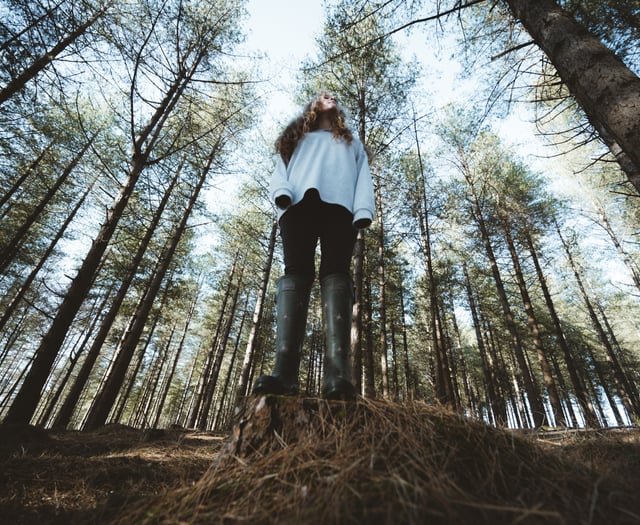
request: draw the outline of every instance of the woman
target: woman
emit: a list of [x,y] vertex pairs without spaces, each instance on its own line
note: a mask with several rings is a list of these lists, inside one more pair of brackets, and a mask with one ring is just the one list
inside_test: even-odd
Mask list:
[[298,390],[298,376],[302,341],[305,333],[310,291],[315,275],[315,249],[319,239],[322,247],[319,275],[326,345],[322,394],[326,399],[354,399],[355,391],[350,379],[350,340],[353,288],[350,273],[351,258],[358,230],[371,224],[375,208],[373,189],[365,148],[346,126],[344,111],[338,106],[335,96],[322,92],[308,104],[301,115],[290,123],[276,140],[277,164],[271,180],[270,195],[277,208],[284,254],[285,274],[278,281],[276,295],[276,359],[273,374],[259,377],[254,384],[253,394],[296,394]]

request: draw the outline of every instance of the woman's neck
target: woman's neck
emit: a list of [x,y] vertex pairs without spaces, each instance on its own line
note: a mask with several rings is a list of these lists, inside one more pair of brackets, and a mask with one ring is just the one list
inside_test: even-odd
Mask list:
[[317,129],[320,130],[331,130],[333,126],[332,125],[330,117],[327,113],[328,112],[323,112],[318,115],[318,125]]

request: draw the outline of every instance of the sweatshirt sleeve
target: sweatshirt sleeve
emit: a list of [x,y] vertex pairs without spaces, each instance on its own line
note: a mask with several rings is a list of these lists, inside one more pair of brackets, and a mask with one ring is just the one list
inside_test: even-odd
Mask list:
[[371,224],[375,210],[375,202],[373,185],[366,153],[361,143],[356,156],[357,177],[354,195],[353,212],[353,224],[358,223],[358,227],[367,227]]
[[287,170],[285,165],[280,155],[276,155],[276,165],[271,177],[269,189],[271,200],[274,204],[279,197],[288,197],[290,202],[293,198],[293,192],[292,187],[288,179]]

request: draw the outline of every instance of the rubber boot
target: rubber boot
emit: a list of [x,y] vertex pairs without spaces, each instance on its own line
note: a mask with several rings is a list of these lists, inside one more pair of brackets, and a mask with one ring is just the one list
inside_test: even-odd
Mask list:
[[306,329],[306,322],[310,291],[310,286],[305,280],[296,275],[285,275],[278,280],[276,295],[276,346],[275,366],[272,375],[265,375],[258,377],[253,386],[252,393],[260,394],[294,395],[298,393],[298,374],[302,343]]
[[324,373],[322,394],[324,398],[336,400],[355,400],[355,390],[351,380],[350,350],[351,342],[351,328],[353,297],[353,288],[351,278],[345,274],[332,274],[323,278],[321,282],[321,295],[326,347],[324,361]]

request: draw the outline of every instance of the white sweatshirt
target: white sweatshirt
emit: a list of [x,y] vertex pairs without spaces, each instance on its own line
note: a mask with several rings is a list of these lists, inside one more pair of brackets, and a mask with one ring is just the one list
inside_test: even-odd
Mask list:
[[[322,201],[343,206],[353,214],[353,222],[363,219],[371,221],[375,210],[374,192],[366,152],[361,142],[355,136],[349,146],[344,140],[334,138],[330,131],[317,130],[308,133],[299,141],[287,167],[281,157],[277,155],[276,168],[271,178],[270,193],[272,201],[281,196],[288,196],[294,206],[302,200],[307,190],[316,188]],[[277,207],[278,211],[278,220],[287,211]]]

